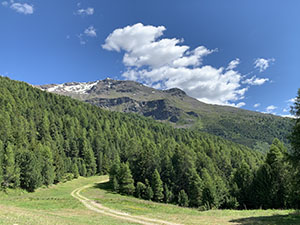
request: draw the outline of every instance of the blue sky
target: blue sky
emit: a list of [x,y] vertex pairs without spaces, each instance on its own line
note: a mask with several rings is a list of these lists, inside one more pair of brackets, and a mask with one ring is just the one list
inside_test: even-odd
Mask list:
[[210,103],[231,105],[247,109],[283,115],[288,115],[289,104],[300,86],[300,43],[300,1],[296,0],[283,1],[275,0],[191,0],[187,1],[167,0],[100,0],[71,1],[1,0],[0,8],[0,74],[33,84],[61,83],[73,81],[88,82],[110,77],[116,79],[132,79],[157,88],[179,87],[195,98]]

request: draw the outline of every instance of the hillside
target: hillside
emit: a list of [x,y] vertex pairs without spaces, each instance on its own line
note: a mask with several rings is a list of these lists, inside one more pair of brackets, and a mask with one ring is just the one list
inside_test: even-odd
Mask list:
[[290,132],[293,123],[291,119],[232,107],[206,104],[195,99],[187,95],[182,90],[175,88],[167,90],[159,90],[148,87],[133,81],[121,81],[108,79],[100,81],[85,83],[78,83],[74,82],[57,85],[42,85],[38,87],[46,91],[69,96],[113,111],[126,112],[132,112],[161,121],[167,121],[176,127],[181,127],[204,131],[233,141],[264,152],[268,149],[274,138],[278,138],[288,144],[287,136]]
[[136,115],[108,111],[68,97],[56,95],[34,88],[27,84],[0,77],[0,165],[0,182],[3,189],[22,187],[30,192],[43,185],[47,186],[81,176],[91,176],[95,174],[106,174],[116,162],[120,162],[134,180],[134,186],[139,182],[147,184],[148,190],[153,185],[152,180],[153,173],[159,173],[164,190],[168,190],[168,197],[164,201],[177,204],[179,192],[185,190],[187,198],[191,199],[190,206],[200,206],[207,201],[202,193],[207,185],[213,191],[213,198],[209,201],[216,207],[230,207],[231,203],[236,201],[231,195],[232,177],[238,169],[246,165],[249,171],[255,171],[262,162],[263,155],[243,146],[212,135],[183,129],[175,129],[168,125]]

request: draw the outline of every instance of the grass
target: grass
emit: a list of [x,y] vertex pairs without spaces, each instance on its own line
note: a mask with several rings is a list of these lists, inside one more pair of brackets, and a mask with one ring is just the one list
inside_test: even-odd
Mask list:
[[157,203],[146,201],[132,197],[124,196],[111,192],[108,187],[107,183],[97,184],[90,188],[83,190],[82,194],[87,197],[95,200],[107,207],[125,212],[130,214],[165,220],[176,223],[187,224],[220,225],[233,224],[248,225],[252,224],[273,225],[293,225],[300,224],[300,214],[293,210],[211,210],[202,212],[196,209],[183,208],[174,205]]
[[81,178],[68,182],[52,186],[48,188],[41,188],[33,193],[29,193],[18,190],[11,190],[6,194],[0,191],[0,225],[11,225],[15,224],[22,225],[43,225],[62,224],[66,225],[73,224],[77,225],[82,224],[101,224],[106,225],[129,224],[133,224],[135,223],[130,223],[106,216],[101,215],[87,209],[76,199],[73,198],[70,194],[73,190],[84,185],[95,182],[99,182],[104,177],[95,177],[85,178],[81,177]]
[[11,190],[6,194],[0,192],[0,224],[9,225],[17,224],[22,225],[75,224],[102,224],[106,225],[125,224],[135,224],[102,215],[87,209],[77,200],[69,194],[75,189],[91,183],[96,183],[93,187],[83,190],[81,194],[88,198],[96,200],[105,206],[114,209],[129,213],[133,215],[138,215],[184,224],[205,224],[210,225],[225,224],[233,224],[248,225],[252,224],[271,225],[293,225],[300,224],[300,214],[293,210],[245,210],[241,211],[235,210],[214,210],[202,212],[195,209],[182,208],[174,205],[156,203],[142,200],[113,193],[108,189],[107,184],[96,184],[107,177],[104,176],[100,177],[81,178],[65,183],[54,185],[48,188],[41,188],[33,193],[29,193],[18,190]]

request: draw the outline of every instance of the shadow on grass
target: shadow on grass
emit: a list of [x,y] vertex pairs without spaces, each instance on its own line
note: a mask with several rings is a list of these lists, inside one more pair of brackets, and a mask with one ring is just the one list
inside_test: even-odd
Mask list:
[[240,225],[255,225],[259,224],[262,225],[300,225],[300,212],[294,212],[296,213],[291,213],[287,215],[278,215],[266,216],[262,216],[254,217],[256,216],[246,218],[236,219],[229,221]]
[[106,191],[110,193],[117,193],[112,190],[111,186],[109,182],[104,182],[106,183],[97,183],[93,186],[96,188],[98,188]]

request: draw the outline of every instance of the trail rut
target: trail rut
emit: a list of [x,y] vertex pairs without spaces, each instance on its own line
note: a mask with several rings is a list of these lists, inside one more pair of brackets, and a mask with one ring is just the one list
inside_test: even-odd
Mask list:
[[[113,217],[119,219],[123,220],[144,225],[181,225],[183,224],[174,223],[157,219],[154,219],[142,216],[136,216],[123,212],[116,210],[114,210],[104,206],[103,205],[88,198],[80,194],[81,191],[85,189],[93,186],[95,184],[91,184],[84,186],[76,189],[72,191],[71,195],[75,198],[79,200],[81,202],[89,209],[101,214]],[[108,181],[109,180],[105,180],[100,182],[100,183],[104,183]]]

